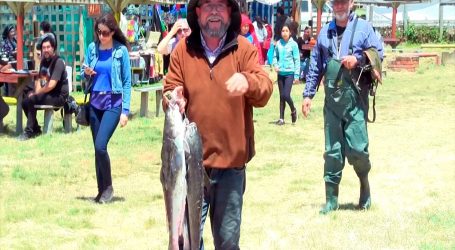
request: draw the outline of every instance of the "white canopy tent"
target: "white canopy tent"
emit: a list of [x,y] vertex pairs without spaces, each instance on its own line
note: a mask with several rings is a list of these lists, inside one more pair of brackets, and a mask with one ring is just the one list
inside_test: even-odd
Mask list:
[[247,0],[247,2],[251,2],[256,1],[256,2],[268,5],[273,5],[278,3],[282,1],[280,0]]

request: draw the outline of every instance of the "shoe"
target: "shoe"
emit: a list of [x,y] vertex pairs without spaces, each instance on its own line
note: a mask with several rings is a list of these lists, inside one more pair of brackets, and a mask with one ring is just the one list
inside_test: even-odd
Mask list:
[[358,209],[363,210],[368,210],[371,206],[371,201],[370,188],[368,179],[368,175],[364,176],[359,178],[360,182],[360,193]]
[[114,191],[112,186],[108,186],[103,192],[101,195],[101,197],[99,199],[99,203],[101,203],[103,204],[111,202],[111,199],[112,201]]
[[276,125],[281,126],[285,124],[284,120],[283,119],[279,119],[279,120],[275,122]]
[[35,130],[32,135],[33,137],[37,137],[41,135],[42,135],[42,133],[41,129],[37,129],[39,130]]
[[27,132],[24,132],[24,133],[20,135],[17,139],[20,141],[25,141],[33,138],[34,136],[34,135]]
[[291,112],[291,116],[292,124],[296,124],[295,123],[297,120],[297,110],[295,109]]
[[328,213],[336,210],[339,208],[338,201],[339,186],[337,184],[327,183],[325,184],[326,198],[326,202],[325,206],[321,209],[319,213],[323,215],[329,214]]
[[8,125],[3,125],[3,123],[0,123],[0,133],[5,133],[6,134],[8,130]]
[[96,197],[94,198],[94,202],[97,203],[101,202],[100,201],[100,200],[102,193],[98,193]]

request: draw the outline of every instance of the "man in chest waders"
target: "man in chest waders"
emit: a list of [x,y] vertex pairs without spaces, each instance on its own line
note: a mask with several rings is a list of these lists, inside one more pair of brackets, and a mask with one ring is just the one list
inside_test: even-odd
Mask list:
[[369,159],[367,126],[366,122],[368,110],[368,91],[364,91],[362,86],[357,86],[360,68],[366,64],[366,57],[364,51],[374,49],[382,61],[383,54],[382,47],[375,35],[372,26],[366,21],[358,18],[351,10],[354,4],[354,0],[332,0],[334,18],[329,24],[322,28],[318,37],[317,43],[312,52],[310,66],[306,79],[306,84],[303,95],[304,99],[302,107],[302,111],[305,117],[310,113],[311,101],[315,94],[322,77],[325,93],[324,110],[323,108],[324,120],[325,146],[324,159],[324,176],[326,195],[326,204],[319,213],[323,214],[338,209],[338,192],[346,157],[353,167],[360,181],[360,188],[359,209],[367,210],[371,205],[370,189],[368,179],[368,174],[371,168],[371,164]]

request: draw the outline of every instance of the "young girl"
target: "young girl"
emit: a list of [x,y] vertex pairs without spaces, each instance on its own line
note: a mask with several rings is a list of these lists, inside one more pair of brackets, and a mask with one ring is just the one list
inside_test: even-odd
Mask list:
[[276,44],[272,65],[278,74],[278,84],[280,96],[280,119],[275,123],[278,125],[284,125],[284,118],[285,102],[287,102],[291,110],[291,118],[293,125],[297,119],[297,112],[290,94],[293,83],[297,83],[299,79],[300,67],[300,56],[297,43],[292,39],[290,29],[288,24],[284,24],[281,33],[281,39]]

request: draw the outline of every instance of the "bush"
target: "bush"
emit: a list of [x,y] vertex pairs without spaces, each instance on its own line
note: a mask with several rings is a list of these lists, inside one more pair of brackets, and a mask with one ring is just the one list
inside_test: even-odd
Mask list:
[[452,28],[444,28],[443,33],[442,40],[439,39],[439,27],[423,26],[418,26],[410,24],[407,29],[403,31],[403,36],[407,42],[412,43],[416,43],[420,44],[425,43],[432,43],[451,42],[455,42],[455,30]]

